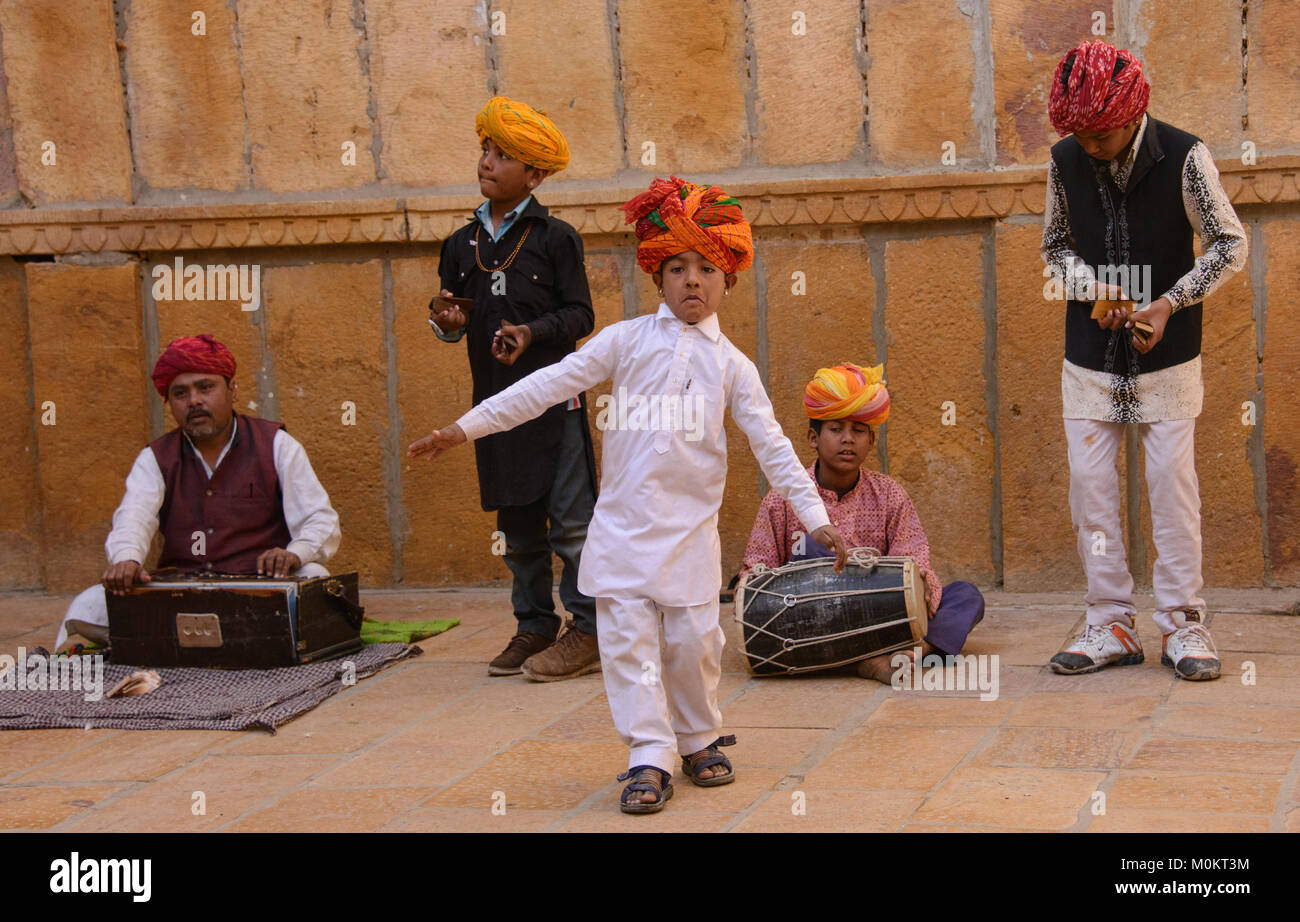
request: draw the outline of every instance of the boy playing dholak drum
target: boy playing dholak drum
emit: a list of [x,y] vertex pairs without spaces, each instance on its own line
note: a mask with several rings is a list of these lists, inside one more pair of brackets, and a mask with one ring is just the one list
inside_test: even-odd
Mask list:
[[[883,378],[883,366],[867,368],[848,364],[819,369],[805,390],[804,405],[809,419],[808,442],[818,457],[805,472],[817,488],[833,524],[849,547],[873,547],[886,556],[912,557],[925,580],[929,628],[921,653],[959,654],[972,628],[983,619],[984,597],[972,583],[959,581],[942,586],[931,565],[928,541],[911,500],[901,485],[890,477],[862,466],[875,444],[875,426],[888,419],[890,400]],[[774,489],[762,501],[744,557],[745,571],[759,564],[774,568],[796,561],[825,556],[831,553],[803,529],[788,502]],[[858,675],[889,683],[896,669],[892,662],[897,654],[886,653],[859,661]]]
[[[613,723],[630,750],[621,810],[630,813],[656,813],[672,795],[671,771],[680,752],[683,772],[700,787],[728,784],[736,777],[729,760],[717,750],[735,741],[724,735],[717,700],[724,635],[719,625],[720,549],[717,522],[726,476],[725,408],[745,433],[765,475],[821,544],[835,548],[838,569],[844,567],[846,549],[775,419],[756,368],[721,332],[716,314],[740,271],[752,263],[752,235],[737,201],[715,187],[699,187],[675,178],[654,180],[648,190],[622,206],[638,237],[638,264],[653,277],[664,300],[656,313],[607,326],[575,353],[480,403],[454,424],[410,445],[410,456],[431,458],[456,445],[517,426],[555,403],[612,378],[614,394],[630,406],[610,411],[603,444],[602,484],[580,566],[579,588],[596,598],[602,670]],[[660,655],[660,619],[665,651]]]

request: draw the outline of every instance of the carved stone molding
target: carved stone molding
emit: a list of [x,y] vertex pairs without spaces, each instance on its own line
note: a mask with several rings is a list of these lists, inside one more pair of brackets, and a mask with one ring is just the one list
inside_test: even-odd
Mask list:
[[[440,241],[464,223],[480,200],[473,194],[409,197],[210,205],[134,206],[94,209],[41,208],[0,211],[0,255],[28,255],[110,251],[139,252]],[[755,227],[789,227],[1004,218],[1015,215],[1042,215],[1047,181],[1042,167],[994,172],[723,182],[740,200]],[[1300,157],[1274,157],[1250,167],[1231,160],[1219,163],[1224,188],[1236,206],[1300,202]],[[619,206],[644,186],[610,185],[602,187],[553,187],[545,198],[549,208],[586,236],[627,232]]]

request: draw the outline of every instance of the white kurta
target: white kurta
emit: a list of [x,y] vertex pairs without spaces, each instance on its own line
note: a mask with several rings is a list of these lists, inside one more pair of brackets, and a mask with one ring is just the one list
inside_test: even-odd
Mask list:
[[[724,410],[729,408],[771,485],[790,501],[809,533],[830,522],[821,500],[777,422],[755,365],[721,333],[716,314],[691,326],[677,319],[664,303],[656,313],[609,325],[567,358],[532,374],[470,410],[457,423],[470,441],[517,426],[557,403],[612,377],[615,400],[626,398],[627,407],[609,408],[597,425],[604,431],[601,486],[580,565],[579,590],[595,598],[649,598],[665,606],[694,606],[716,600],[721,583],[720,544],[717,527],[727,468]],[[666,424],[661,413],[656,429],[646,407],[653,401],[683,404],[676,426]]]

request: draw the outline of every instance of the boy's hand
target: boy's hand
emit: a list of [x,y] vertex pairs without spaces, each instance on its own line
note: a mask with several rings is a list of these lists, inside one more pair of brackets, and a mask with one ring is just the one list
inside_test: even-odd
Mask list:
[[527,325],[515,325],[503,320],[500,328],[494,337],[491,349],[493,357],[503,364],[512,365],[530,345],[532,340],[532,333]]
[[847,561],[847,548],[842,538],[836,529],[831,525],[825,525],[813,532],[811,536],[825,547],[834,550],[836,561],[834,568],[837,573],[842,572]]
[[463,431],[458,425],[454,424],[412,443],[408,448],[408,458],[419,458],[423,457],[431,461],[439,455],[451,448],[463,443],[467,440]]
[[[459,306],[453,306],[445,310],[437,312],[430,310],[430,317],[444,333],[453,333],[467,324],[467,318]],[[440,292],[442,297],[449,298],[454,297],[453,293],[448,290],[444,289]]]
[[[1127,318],[1127,311],[1121,307],[1116,307],[1107,312],[1103,317],[1098,319],[1099,326],[1104,329],[1111,330],[1116,330],[1123,326]],[[1096,284],[1096,301],[1125,301],[1129,300],[1127,296],[1119,286],[1113,285]]]
[[1131,314],[1126,327],[1133,328],[1133,321],[1144,321],[1152,326],[1152,331],[1144,344],[1136,335],[1133,340],[1134,346],[1139,353],[1147,354],[1161,339],[1169,318],[1172,313],[1172,304],[1163,296],[1143,309]]

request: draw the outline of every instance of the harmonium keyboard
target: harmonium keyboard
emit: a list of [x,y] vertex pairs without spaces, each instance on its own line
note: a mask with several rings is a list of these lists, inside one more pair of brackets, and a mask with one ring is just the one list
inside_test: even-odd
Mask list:
[[303,579],[205,573],[187,574],[164,571],[151,574],[151,582],[135,585],[124,595],[107,594],[109,625],[109,656],[111,663],[128,665],[245,668],[270,668],[308,663],[353,653],[362,647],[360,632],[364,610],[359,604],[357,572]]

